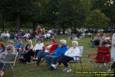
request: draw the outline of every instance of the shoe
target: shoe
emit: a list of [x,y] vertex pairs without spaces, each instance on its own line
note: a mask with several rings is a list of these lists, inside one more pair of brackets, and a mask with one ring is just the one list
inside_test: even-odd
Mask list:
[[72,71],[72,69],[71,68],[67,69],[66,73],[67,72],[68,73]]
[[4,76],[4,72],[2,71],[0,71],[0,77],[3,77]]
[[50,68],[51,71],[55,70],[51,65]]
[[52,66],[55,70],[57,67],[57,65],[53,64],[51,64],[51,68]]
[[67,67],[62,70],[65,72],[69,69]]

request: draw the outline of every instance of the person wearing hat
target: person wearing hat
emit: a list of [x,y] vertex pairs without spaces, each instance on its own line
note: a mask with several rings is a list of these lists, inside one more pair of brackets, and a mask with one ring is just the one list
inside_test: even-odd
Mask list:
[[67,45],[66,40],[62,39],[61,41],[60,39],[60,42],[58,46],[54,52],[55,53],[49,54],[51,55],[46,55],[45,57],[46,61],[50,68],[52,70],[57,68],[57,64],[56,66],[58,59],[60,59],[60,57],[62,57],[68,49]]
[[79,60],[81,55],[80,50],[80,48],[78,46],[78,42],[76,41],[72,41],[72,47],[71,47],[67,50],[62,58],[62,61],[61,61],[64,65],[65,69],[64,67],[64,71],[69,72],[72,70],[68,67],[68,62],[71,60],[78,61]]
[[14,58],[16,54],[14,47],[12,44],[13,44],[13,41],[9,40],[11,41],[8,41],[8,46],[6,48],[5,52],[2,52],[0,55],[0,77],[3,77],[4,75],[4,70],[6,67],[6,65],[5,67],[2,61],[10,61],[14,60]]
[[14,41],[13,40],[9,40],[6,47],[7,48],[11,47],[13,52],[14,52],[15,54],[16,50],[14,46]]

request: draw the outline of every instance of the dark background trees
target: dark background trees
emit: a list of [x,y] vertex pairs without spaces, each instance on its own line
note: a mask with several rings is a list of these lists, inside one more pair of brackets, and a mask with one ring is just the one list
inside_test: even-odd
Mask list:
[[64,29],[70,27],[70,28],[83,27],[89,27],[104,28],[109,26],[113,26],[114,28],[115,20],[115,0],[0,0],[0,27],[4,30],[7,28],[13,28],[18,31],[21,28],[35,28],[37,24],[43,24],[43,26],[51,28],[49,27],[52,27],[62,28]]

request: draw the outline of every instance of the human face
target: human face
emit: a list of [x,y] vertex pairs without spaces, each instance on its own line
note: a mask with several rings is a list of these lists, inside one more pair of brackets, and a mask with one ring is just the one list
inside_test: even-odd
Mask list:
[[75,47],[79,46],[75,43],[72,43],[73,48],[74,47]]

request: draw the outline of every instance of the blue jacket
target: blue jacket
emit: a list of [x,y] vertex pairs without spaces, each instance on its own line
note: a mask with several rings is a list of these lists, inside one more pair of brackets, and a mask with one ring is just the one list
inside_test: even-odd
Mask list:
[[63,55],[64,55],[64,54],[68,49],[67,45],[65,45],[61,47],[58,47],[55,51],[53,55],[57,57],[59,57]]

